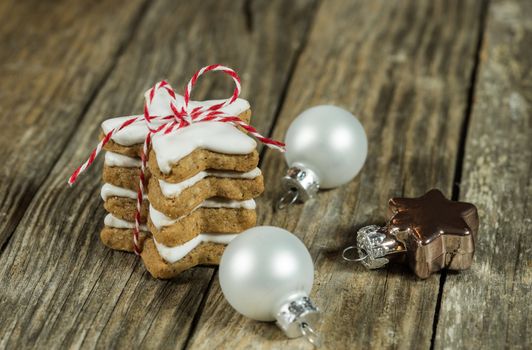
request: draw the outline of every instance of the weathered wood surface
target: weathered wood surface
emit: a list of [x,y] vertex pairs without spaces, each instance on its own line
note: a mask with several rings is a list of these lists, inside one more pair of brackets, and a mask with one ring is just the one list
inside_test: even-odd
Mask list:
[[478,76],[462,174],[461,198],[477,204],[482,218],[475,261],[470,271],[462,274],[448,274],[445,282],[435,344],[436,348],[499,349],[532,349],[532,235],[532,186],[531,181],[532,159],[532,83],[531,67],[532,47],[532,2],[524,0],[500,1],[492,1],[487,19],[484,42]]
[[136,29],[136,24],[146,1],[134,0],[124,5],[117,2],[100,2],[90,5],[81,2],[61,1],[46,3],[39,1],[1,1],[0,8],[0,121],[1,126],[0,149],[0,247],[4,244],[17,226],[33,197],[42,185],[78,125],[79,120],[116,63],[117,55]]
[[[301,110],[320,103],[338,104],[358,114],[367,131],[370,149],[367,163],[356,180],[339,189],[322,192],[317,200],[276,213],[272,207],[285,166],[282,155],[267,150],[262,166],[269,189],[259,201],[259,223],[277,225],[293,231],[307,244],[316,264],[316,281],[311,298],[323,309],[324,348],[480,348],[527,347],[530,282],[530,238],[525,235],[532,222],[528,200],[530,196],[530,76],[531,6],[524,0],[493,1],[342,1],[222,1],[178,2],[169,0],[149,2],[106,1],[89,6],[80,1],[54,5],[26,2],[0,4],[1,121],[6,126],[0,130],[1,180],[0,187],[0,252],[0,348],[131,348],[311,348],[302,339],[287,341],[275,325],[248,320],[234,312],[222,297],[215,268],[197,267],[168,282],[153,280],[136,257],[104,248],[96,237],[104,215],[99,196],[99,166],[94,167],[72,190],[65,187],[66,178],[93,148],[103,118],[141,111],[142,92],[158,79],[167,78],[178,90],[198,67],[218,61],[235,68],[243,77],[244,97],[251,99],[254,126],[281,139],[290,122]],[[355,229],[365,224],[384,222],[387,198],[396,195],[420,195],[435,186],[450,195],[479,204],[482,226],[474,269],[460,274],[437,274],[422,282],[405,268],[397,265],[375,272],[341,260],[340,251],[353,242]],[[200,83],[193,97],[224,97],[229,87],[224,78],[209,78]],[[478,66],[480,44],[486,28],[482,63]],[[29,25],[20,26],[21,19],[30,17]]]
[[[65,182],[71,171],[86,158],[97,139],[100,121],[110,116],[141,111],[143,92],[158,79],[165,78],[182,86],[199,66],[215,62],[224,62],[240,71],[246,83],[245,96],[254,100],[255,122],[261,130],[267,132],[275,119],[276,107],[282,99],[283,88],[291,73],[291,63],[297,56],[298,48],[304,40],[314,6],[313,1],[299,1],[286,8],[281,0],[246,10],[244,2],[191,2],[157,1],[149,4],[132,37],[120,54],[114,68],[83,116],[62,115],[78,127],[67,145],[47,150],[55,153],[56,164],[38,191],[0,256],[0,348],[21,348],[36,344],[41,347],[99,347],[103,348],[139,346],[154,347],[168,345],[179,347],[185,343],[197,309],[213,275],[213,268],[194,268],[173,282],[163,282],[152,279],[135,256],[108,250],[99,243],[98,234],[104,214],[99,196],[100,168],[96,166],[70,190]],[[199,85],[194,95],[198,98],[226,94],[230,86],[226,80],[214,79]],[[46,145],[57,142],[50,131]],[[256,28],[285,28],[281,31],[263,31]],[[60,105],[49,108],[55,113]],[[104,17],[104,24],[112,20]],[[86,65],[102,64],[97,61]]]

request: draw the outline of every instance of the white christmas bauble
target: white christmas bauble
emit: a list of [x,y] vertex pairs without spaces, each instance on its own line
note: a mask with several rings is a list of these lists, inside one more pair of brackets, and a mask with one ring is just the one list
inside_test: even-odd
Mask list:
[[252,319],[263,321],[273,321],[283,304],[302,296],[308,296],[312,287],[314,274],[313,262],[307,248],[296,236],[281,228],[269,226],[261,226],[247,230],[236,237],[226,248],[220,262],[219,273],[219,278],[222,291],[228,302],[240,313]]
[[337,187],[346,183],[353,179],[361,169],[366,159],[367,153],[367,138],[363,127],[357,118],[349,112],[341,108],[330,105],[322,105],[308,109],[299,115],[292,123],[288,129],[285,139],[286,147],[285,157],[289,166],[300,165],[315,172],[319,180],[319,187],[324,189]]

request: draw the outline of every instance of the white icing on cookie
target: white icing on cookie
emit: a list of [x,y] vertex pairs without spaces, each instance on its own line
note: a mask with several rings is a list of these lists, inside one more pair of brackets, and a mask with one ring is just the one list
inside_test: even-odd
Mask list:
[[168,134],[158,134],[153,137],[152,145],[156,155],[157,163],[161,172],[166,174],[170,172],[172,166],[197,149],[204,149],[223,154],[238,155],[243,155],[251,153],[256,147],[256,141],[234,126],[228,123],[218,122],[198,122],[187,127],[176,130]]
[[209,242],[223,244],[227,245],[239,234],[214,234],[202,233],[197,236],[184,244],[173,247],[169,247],[162,244],[153,239],[160,256],[168,263],[174,263],[178,261],[187,255],[202,242]]
[[[101,196],[104,201],[108,199],[110,197],[122,197],[134,199],[137,199],[137,192],[134,191],[129,189],[123,188],[107,183],[105,183],[102,187],[101,192]],[[146,199],[147,197],[148,196],[144,195],[143,199]]]
[[141,168],[141,159],[131,157],[108,151],[105,154],[105,165],[112,167],[132,167]]
[[[114,134],[111,139],[115,142],[120,145],[127,146],[131,146],[136,144],[143,143],[148,131],[145,121],[139,120]],[[139,117],[141,115],[134,115],[132,116],[127,116],[108,119],[102,122],[101,126],[104,133],[106,134],[126,121],[132,118]]]
[[[173,219],[165,215],[159,211],[157,211],[150,203],[149,210],[150,219],[154,226],[159,230],[163,227],[172,225],[173,224],[178,221],[181,217],[177,219]],[[193,211],[197,209],[192,210]]]
[[241,201],[233,200],[225,198],[218,197],[214,197],[204,201],[200,206],[206,208],[220,208],[243,209],[252,210],[256,209],[256,203],[254,199],[252,199]]
[[209,176],[225,178],[248,179],[253,179],[261,175],[261,172],[259,168],[256,168],[246,173],[238,172],[224,171],[210,170],[202,171],[190,178],[186,180],[179,183],[169,183],[158,179],[162,194],[166,197],[176,197],[184,190],[192,186],[201,180]]
[[154,226],[159,230],[163,227],[172,225],[186,216],[193,212],[199,208],[220,208],[243,209],[248,209],[253,210],[256,208],[256,204],[253,199],[242,201],[231,200],[223,198],[214,198],[206,200],[194,209],[189,213],[176,219],[173,219],[169,217],[157,210],[151,205],[149,207],[150,218]]
[[[104,225],[110,227],[114,228],[127,229],[132,229],[135,227],[135,223],[133,222],[126,221],[116,217],[113,215],[109,213],[110,214],[107,214],[104,220]],[[140,230],[143,231],[148,231],[148,229],[146,225],[140,225]]]
[[[119,145],[128,146],[143,143],[148,132],[148,129],[144,120],[134,123],[114,134],[111,139]],[[152,102],[149,108],[150,115],[155,116],[167,116],[173,114],[170,107],[170,97],[165,89],[159,89],[156,93]],[[250,108],[248,101],[241,99],[237,99],[234,103],[221,109],[225,114],[237,116]],[[101,125],[103,130],[106,134],[127,120],[136,117],[140,117],[140,115],[131,115],[133,116],[118,117],[105,120]],[[223,102],[223,100],[210,100],[206,101],[191,101],[190,104],[192,108],[200,106],[209,106]],[[180,95],[176,95],[176,105],[181,106],[184,98]]]

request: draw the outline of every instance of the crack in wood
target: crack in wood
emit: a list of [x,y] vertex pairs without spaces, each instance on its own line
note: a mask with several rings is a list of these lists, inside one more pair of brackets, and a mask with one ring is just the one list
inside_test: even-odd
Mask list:
[[246,27],[246,29],[248,33],[252,33],[254,29],[254,20],[253,16],[252,1],[254,0],[245,0],[243,4],[242,11],[244,15]]
[[[451,199],[456,201],[460,199],[460,186],[462,178],[462,173],[465,155],[465,150],[469,127],[474,104],[475,92],[481,58],[481,54],[486,28],[489,4],[489,0],[484,0],[481,4],[480,15],[480,19],[478,27],[478,39],[476,45],[476,49],[475,60],[471,72],[469,83],[467,101],[464,112],[464,116],[460,131],[459,145],[458,147],[455,166],[455,171],[453,179],[452,194]],[[447,270],[442,270],[440,276],[439,286],[432,328],[432,333],[430,345],[430,350],[434,350],[443,295],[447,274]]]

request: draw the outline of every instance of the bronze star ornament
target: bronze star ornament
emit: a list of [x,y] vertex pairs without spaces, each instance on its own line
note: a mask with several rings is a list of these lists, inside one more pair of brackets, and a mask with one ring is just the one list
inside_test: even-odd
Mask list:
[[[453,201],[446,199],[442,192],[436,189],[432,189],[422,196],[417,198],[392,198],[389,202],[389,209],[391,218],[385,228],[373,225],[361,228],[357,233],[357,245],[344,249],[344,259],[352,261],[359,261],[367,267],[373,269],[381,267],[393,260],[407,262],[417,276],[421,278],[427,278],[433,273],[442,269],[461,270],[470,268],[473,258],[476,236],[478,231],[479,221],[476,207],[470,203]],[[358,252],[358,258],[354,259],[348,258],[346,253],[355,248]]]
[[427,278],[434,272],[446,268],[452,270],[461,270],[468,269],[471,265],[473,258],[476,236],[478,231],[479,223],[477,208],[471,203],[453,201],[446,199],[442,192],[436,189],[432,189],[424,195],[418,198],[392,198],[389,202],[389,209],[392,215],[388,225],[388,230],[395,233],[396,239],[403,244],[407,252],[407,262],[419,278]]

